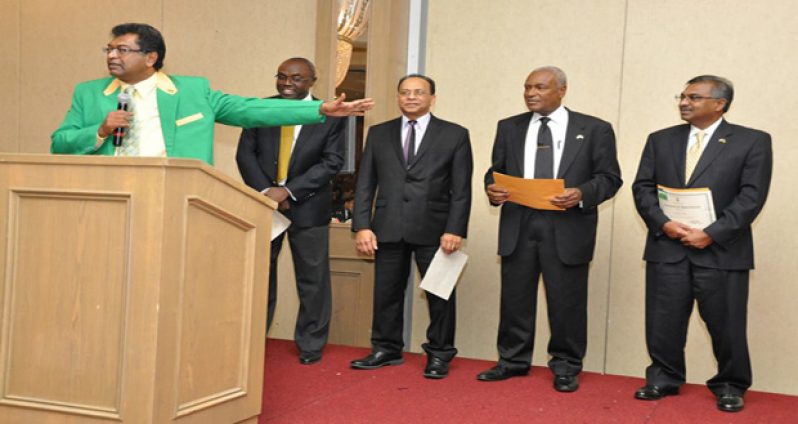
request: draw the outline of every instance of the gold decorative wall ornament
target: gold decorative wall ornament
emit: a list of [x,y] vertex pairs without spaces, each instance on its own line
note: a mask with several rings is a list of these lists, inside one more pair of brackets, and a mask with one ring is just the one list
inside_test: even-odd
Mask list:
[[339,0],[340,7],[338,16],[336,66],[336,77],[335,86],[338,87],[344,80],[348,71],[351,59],[353,48],[353,43],[367,28],[369,0]]

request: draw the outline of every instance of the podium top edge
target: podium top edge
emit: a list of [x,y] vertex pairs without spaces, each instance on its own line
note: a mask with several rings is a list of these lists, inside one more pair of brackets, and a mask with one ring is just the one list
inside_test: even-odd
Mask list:
[[104,166],[112,166],[116,167],[125,166],[135,167],[196,169],[206,173],[219,180],[237,189],[252,198],[276,211],[277,203],[217,169],[197,159],[148,157],[123,157],[80,155],[39,154],[17,153],[0,153],[0,164],[63,165]]
[[134,166],[177,167],[191,167],[202,168],[216,172],[211,166],[197,159],[164,158],[156,157],[124,157],[81,155],[45,154],[13,153],[0,153],[0,162],[5,163],[45,163],[99,165]]

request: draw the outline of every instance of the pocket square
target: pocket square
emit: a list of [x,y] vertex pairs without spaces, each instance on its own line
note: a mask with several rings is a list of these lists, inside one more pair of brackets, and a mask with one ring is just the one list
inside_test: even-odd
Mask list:
[[576,137],[577,141],[578,140],[584,139],[584,136],[582,134],[578,134]]
[[724,138],[722,138],[717,141],[722,144],[726,144],[726,139]]
[[199,120],[203,118],[205,116],[200,112],[177,120],[176,121],[176,126],[180,126]]

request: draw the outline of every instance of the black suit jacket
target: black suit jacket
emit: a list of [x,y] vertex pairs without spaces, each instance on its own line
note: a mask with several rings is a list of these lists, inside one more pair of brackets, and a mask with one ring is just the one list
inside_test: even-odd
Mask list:
[[[690,124],[685,124],[664,129],[649,135],[644,149],[635,181],[632,187],[637,210],[649,229],[644,255],[646,261],[669,263],[677,262],[688,256],[692,263],[705,267],[732,270],[753,269],[753,246],[751,224],[764,205],[769,189],[772,170],[772,152],[770,135],[761,131],[731,124],[723,120],[711,137],[689,181],[685,184],[684,179],[686,155]],[[662,231],[662,226],[669,220],[660,209],[657,194],[657,184],[673,188],[693,188],[708,187],[712,193],[717,220],[704,230],[715,242],[703,250],[684,247],[679,241],[668,238]]]
[[[332,180],[343,165],[344,135],[345,119],[328,117],[324,123],[302,126],[290,159],[286,186],[297,200],[290,199],[290,209],[284,212],[294,225],[301,228],[324,225],[330,222],[332,205],[331,192]],[[243,130],[240,137],[236,157],[239,170],[245,183],[256,190],[261,191],[269,187],[277,186],[276,178],[280,139],[280,127],[264,127]]]
[[369,229],[375,232],[378,242],[397,242],[403,240],[409,243],[424,245],[437,245],[443,233],[450,233],[466,238],[471,204],[471,183],[473,164],[468,130],[456,124],[432,117],[413,161],[407,169],[404,164],[401,135],[401,117],[373,126],[369,130],[365,150],[362,158],[357,182],[352,230]]
[[[592,259],[595,245],[598,216],[597,206],[614,195],[622,184],[616,149],[614,132],[610,124],[597,118],[568,110],[569,118],[565,142],[557,177],[565,180],[565,186],[579,188],[582,193],[582,207],[577,206],[562,212],[550,213],[554,223],[555,239],[558,256],[563,263],[571,265],[587,263]],[[499,121],[493,149],[492,164],[485,176],[485,186],[493,184],[493,171],[523,178],[524,162],[524,151],[526,136],[533,113],[529,112]],[[524,206],[508,202],[501,207],[498,255],[509,256],[515,250],[520,229]]]

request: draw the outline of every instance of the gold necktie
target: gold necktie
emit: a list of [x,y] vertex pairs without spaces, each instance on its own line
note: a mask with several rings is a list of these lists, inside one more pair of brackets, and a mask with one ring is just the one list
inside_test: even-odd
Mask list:
[[281,126],[277,173],[277,183],[284,181],[287,177],[288,169],[294,137],[294,126]]
[[685,184],[689,181],[692,174],[693,173],[702,153],[702,148],[703,140],[705,135],[704,131],[698,131],[696,134],[696,141],[690,148],[687,153],[686,161],[685,178]]

